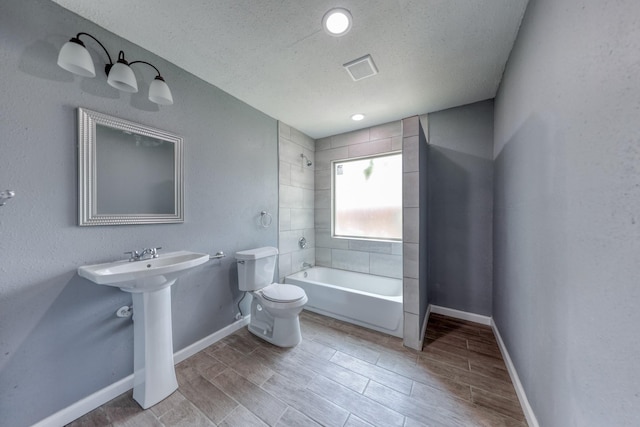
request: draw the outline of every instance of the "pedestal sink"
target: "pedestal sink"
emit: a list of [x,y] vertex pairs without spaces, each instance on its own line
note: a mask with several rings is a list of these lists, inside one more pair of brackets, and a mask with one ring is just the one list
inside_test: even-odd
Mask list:
[[184,251],[161,254],[156,258],[130,262],[126,260],[79,267],[78,274],[98,284],[117,287],[123,291],[132,293],[133,305],[134,337],[134,399],[145,409],[154,405],[170,395],[178,388],[174,367],[173,355],[170,287],[181,274],[208,261],[209,254]]

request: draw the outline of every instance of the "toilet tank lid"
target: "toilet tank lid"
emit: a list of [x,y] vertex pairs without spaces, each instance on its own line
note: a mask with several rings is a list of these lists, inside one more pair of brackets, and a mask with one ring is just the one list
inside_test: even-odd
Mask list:
[[278,254],[278,249],[274,247],[263,247],[241,251],[235,253],[235,258],[238,260],[253,260],[276,255]]

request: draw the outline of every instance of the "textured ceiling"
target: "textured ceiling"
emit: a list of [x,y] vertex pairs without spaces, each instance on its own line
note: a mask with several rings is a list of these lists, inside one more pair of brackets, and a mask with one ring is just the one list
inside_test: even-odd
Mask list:
[[[314,138],[318,138],[494,97],[528,0],[343,0],[203,0],[113,0],[98,2],[82,0],[51,0],[108,30],[162,57],[267,114],[296,128]],[[347,8],[353,14],[353,27],[347,35],[338,38],[327,35],[321,28],[321,19],[326,11],[337,6]],[[353,81],[341,65],[370,53],[378,68],[380,74],[357,82]],[[349,120],[355,112],[365,113],[366,119],[360,122]],[[173,91],[176,103],[189,102]]]

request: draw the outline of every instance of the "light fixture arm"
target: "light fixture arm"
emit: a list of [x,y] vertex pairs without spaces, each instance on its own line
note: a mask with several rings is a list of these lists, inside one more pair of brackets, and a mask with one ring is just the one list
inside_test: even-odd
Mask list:
[[[79,32],[74,39],[71,39],[72,42],[74,42],[78,43],[84,47],[84,45],[81,41],[79,36],[84,35],[88,36],[98,43],[102,48],[105,52],[109,60],[109,63],[105,65],[105,72],[108,76],[110,68],[113,66],[113,62],[111,57],[108,51],[105,47],[97,38],[90,34],[85,32]],[[121,50],[120,53],[124,59],[124,54]]]
[[148,62],[139,60],[135,60],[137,61],[130,62],[129,65],[132,65],[136,63],[142,63],[151,66],[157,73],[157,77],[155,78],[159,78],[164,81],[157,67]]

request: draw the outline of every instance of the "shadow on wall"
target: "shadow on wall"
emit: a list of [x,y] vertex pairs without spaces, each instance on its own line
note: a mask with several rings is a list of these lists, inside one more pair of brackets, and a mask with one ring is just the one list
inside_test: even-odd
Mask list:
[[429,153],[430,205],[429,218],[429,245],[430,249],[429,300],[435,304],[485,315],[491,315],[491,299],[492,263],[490,245],[492,238],[492,194],[493,163],[491,160],[432,145]]
[[[572,370],[568,350],[571,306],[568,293],[567,248],[566,166],[553,163],[566,161],[564,142],[561,135],[550,135],[545,119],[531,115],[506,144],[495,160],[494,211],[494,319],[514,363],[535,413],[540,417],[542,409],[550,402],[563,402],[571,389],[569,374]],[[558,410],[571,411],[570,407]],[[545,384],[543,388],[535,385]]]

